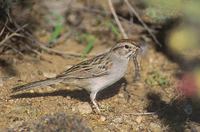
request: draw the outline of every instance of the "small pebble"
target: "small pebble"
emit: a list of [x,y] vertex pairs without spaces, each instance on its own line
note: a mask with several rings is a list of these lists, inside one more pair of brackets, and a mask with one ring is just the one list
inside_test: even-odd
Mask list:
[[51,78],[56,77],[56,74],[55,73],[45,72],[44,71],[43,76],[47,78]]
[[152,124],[151,122],[149,126],[150,128],[153,132],[157,132],[161,131],[161,129],[160,125],[152,122]]
[[70,96],[66,96],[66,99],[70,100],[72,98]]
[[76,112],[76,108],[74,107],[72,107],[72,112]]
[[31,90],[28,92],[33,93],[34,93],[34,90]]
[[141,123],[143,119],[142,120],[142,116],[138,116],[136,119],[136,121],[139,125]]
[[119,124],[123,123],[123,118],[122,117],[118,117],[114,119],[113,122]]
[[101,116],[100,119],[103,123],[106,119],[106,117],[105,116]]
[[124,98],[124,94],[123,93],[119,93],[118,95],[119,97]]
[[78,106],[78,111],[82,114],[87,114],[92,113],[92,109],[89,103],[85,102],[84,103],[80,103]]

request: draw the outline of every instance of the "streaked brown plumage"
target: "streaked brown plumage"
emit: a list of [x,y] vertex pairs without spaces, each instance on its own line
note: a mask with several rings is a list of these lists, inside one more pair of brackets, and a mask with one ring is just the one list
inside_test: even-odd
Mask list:
[[59,83],[71,83],[75,84],[80,87],[85,89],[90,92],[90,97],[92,102],[99,112],[99,107],[95,101],[96,95],[99,91],[111,85],[121,79],[125,74],[125,72],[127,68],[129,60],[131,57],[136,55],[139,48],[135,43],[128,39],[125,40],[122,40],[112,47],[110,51],[97,56],[91,59],[82,62],[66,70],[57,76],[56,77],[30,83],[20,86],[13,88],[13,92],[16,92],[24,90],[33,88],[46,86]]

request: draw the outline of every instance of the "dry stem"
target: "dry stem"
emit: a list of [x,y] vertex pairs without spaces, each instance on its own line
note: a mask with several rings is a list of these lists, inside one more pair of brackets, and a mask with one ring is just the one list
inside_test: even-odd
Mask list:
[[114,8],[111,0],[108,0],[109,6],[111,11],[118,26],[120,30],[120,31],[125,39],[129,38],[128,37],[124,30],[124,29],[121,24],[118,17]]
[[133,5],[132,7],[128,0],[124,0],[130,10],[134,13],[137,18],[147,31],[155,42],[157,44],[161,47],[161,44],[160,43],[155,36],[151,31],[147,25],[146,25],[137,12],[134,8]]
[[[0,47],[1,46],[7,41],[13,37],[15,36],[22,37],[24,36],[18,33],[16,32],[18,32],[27,26],[28,25],[25,25],[19,28],[15,31],[10,34],[8,33],[5,37],[0,43]],[[2,30],[4,30],[0,32],[3,33],[5,29],[6,25]]]

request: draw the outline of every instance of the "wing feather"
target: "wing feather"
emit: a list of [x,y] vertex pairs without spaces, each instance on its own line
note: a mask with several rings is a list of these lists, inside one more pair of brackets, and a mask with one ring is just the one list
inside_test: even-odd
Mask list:
[[108,68],[112,65],[111,62],[110,57],[107,53],[100,55],[96,57],[82,62],[78,64],[73,66],[65,71],[56,77],[59,78],[73,78],[82,79],[98,77],[100,76],[107,75],[109,72]]

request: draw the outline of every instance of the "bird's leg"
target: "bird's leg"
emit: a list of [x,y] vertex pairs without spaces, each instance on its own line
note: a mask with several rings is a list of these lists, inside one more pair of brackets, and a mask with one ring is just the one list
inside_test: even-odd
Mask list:
[[95,91],[96,92],[91,92],[90,95],[91,102],[92,102],[94,106],[97,110],[100,114],[100,110],[97,103],[96,104],[96,100],[95,100],[97,92]]
[[127,88],[127,83],[125,82],[123,83],[122,84],[123,94],[126,101],[129,102],[130,101],[130,97],[131,97],[130,93]]

